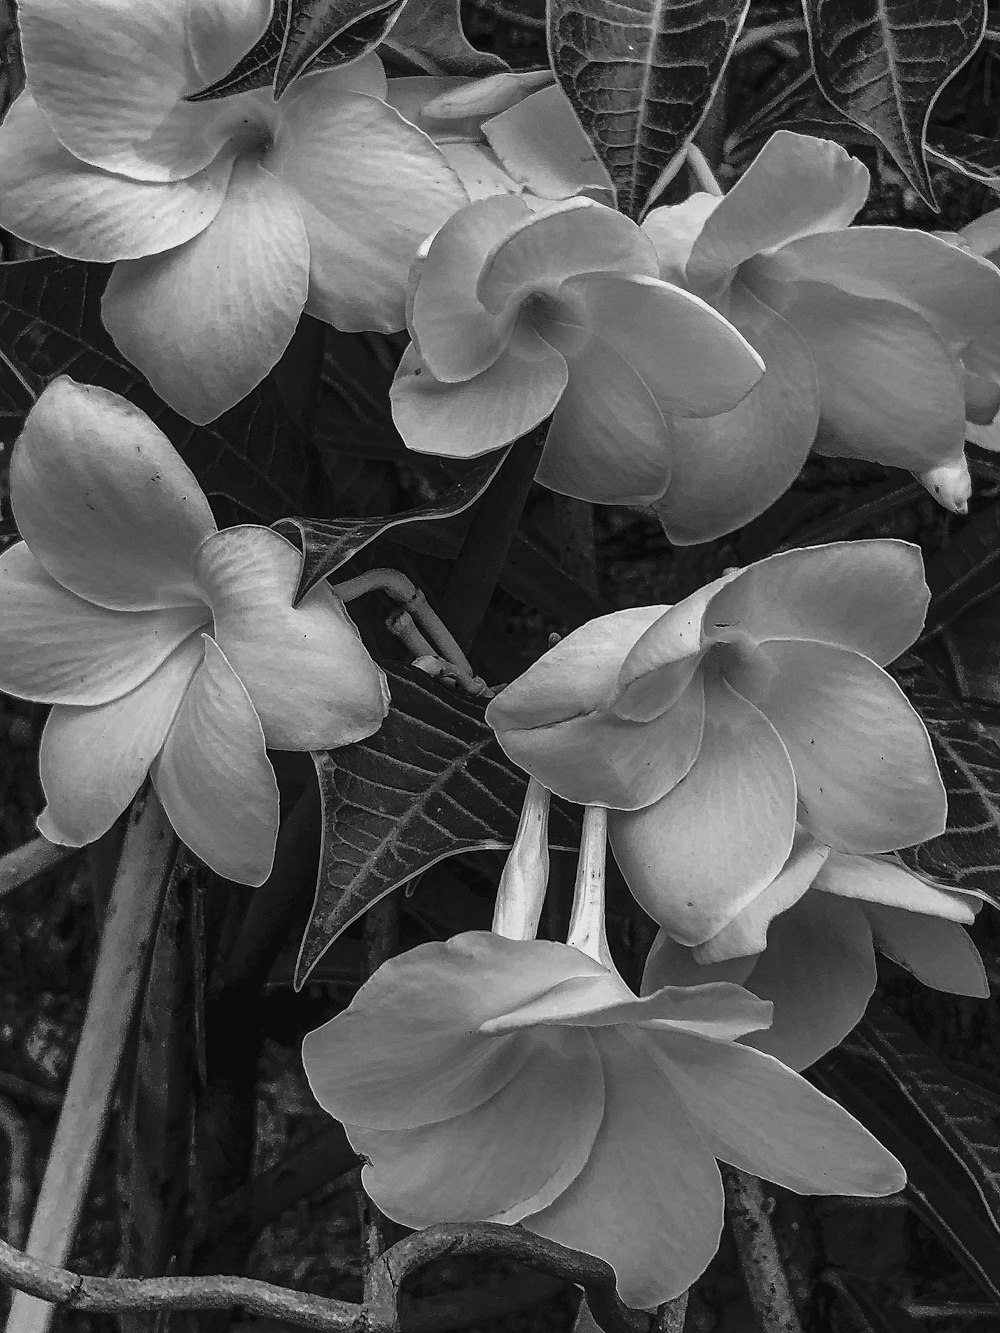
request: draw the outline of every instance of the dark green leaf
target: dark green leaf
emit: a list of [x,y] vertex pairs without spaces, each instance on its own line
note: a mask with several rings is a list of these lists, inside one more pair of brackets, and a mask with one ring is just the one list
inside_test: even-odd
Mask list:
[[409,64],[425,73],[476,77],[504,71],[510,67],[498,56],[477,50],[469,43],[462,28],[460,0],[408,0],[386,40],[385,46],[400,56]]
[[946,0],[930,8],[915,0],[804,0],[813,66],[821,91],[837,110],[878,137],[916,190],[932,208],[937,206],[927,167],[925,138],[930,112],[943,86],[977,50],[986,29],[987,0]]
[[896,1303],[888,1300],[877,1291],[871,1283],[848,1272],[827,1271],[821,1278],[838,1292],[844,1305],[849,1309],[856,1323],[857,1333],[926,1333],[926,1325],[916,1320]]
[[1000,590],[1000,504],[994,504],[967,520],[944,546],[926,561],[926,579],[933,594],[921,641],[925,641],[958,618],[962,613]]
[[1000,141],[948,128],[932,127],[928,131],[928,150],[931,157],[943,164],[971,178],[989,186],[997,186],[1000,182]]
[[471,471],[434,501],[396,515],[365,518],[323,520],[295,517],[281,519],[274,527],[288,536],[298,537],[303,551],[302,569],[295,599],[296,605],[319,580],[333,573],[372,541],[400,525],[443,519],[458,514],[473,504],[486,489],[504,461],[507,451],[499,451]]
[[892,1011],[876,1005],[841,1047],[821,1059],[809,1072],[810,1079],[859,1118],[902,1163],[908,1174],[907,1193],[917,1211],[934,1228],[991,1296],[1000,1299],[1000,1132],[981,1106],[964,1092],[947,1068]]
[[274,95],[279,98],[293,81],[313,66],[335,67],[358,58],[375,47],[387,34],[402,8],[405,0],[348,0],[291,0],[284,41],[274,74]]
[[[151,417],[189,463],[207,493],[234,503],[242,514],[267,522],[316,500],[326,482],[304,436],[296,430],[269,379],[214,423],[196,427],[167,407],[132,365],[123,358],[102,325],[100,304],[110,268],[57,258],[46,258],[0,265],[0,350],[21,375],[38,390],[57,375],[66,374],[81,382],[99,385],[123,395]],[[28,405],[22,390],[0,366],[0,432],[8,439],[18,434]]]
[[276,67],[281,54],[288,22],[289,0],[274,0],[269,25],[248,52],[244,54],[229,71],[208,85],[186,97],[185,101],[196,102],[216,100],[243,92],[272,86]]
[[897,854],[913,869],[952,886],[981,893],[995,906],[1000,907],[1000,748],[978,721],[971,717],[928,666],[915,656],[906,656],[892,670],[928,728],[948,796],[948,824],[944,834]]
[[746,15],[749,0],[633,0],[611,7],[602,0],[550,0],[548,39],[555,74],[615,186],[619,209],[638,220],[664,175],[699,126],[711,102]]
[[[370,906],[441,859],[468,850],[509,846],[515,833],[526,786],[526,776],[504,755],[484,719],[485,703],[448,691],[415,668],[386,668],[393,700],[389,715],[378,733],[360,743],[314,755],[323,805],[323,834],[316,897],[299,955],[295,984],[300,988],[329,945]],[[573,816],[554,806],[550,832],[551,845],[576,848],[580,829]]]

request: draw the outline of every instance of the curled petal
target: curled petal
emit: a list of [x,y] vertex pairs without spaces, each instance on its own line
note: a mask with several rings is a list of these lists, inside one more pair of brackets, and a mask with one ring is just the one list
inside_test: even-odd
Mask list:
[[777,876],[791,851],[795,830],[796,786],[789,755],[774,727],[764,714],[719,679],[706,683],[705,729],[699,756],[685,778],[658,801],[642,809],[611,813],[609,834],[617,862],[640,905],[683,944],[701,944],[714,935]]
[[73,0],[25,0],[18,13],[28,84],[61,142],[80,160],[136,180],[165,181],[187,178],[210,163],[225,142],[217,124],[217,108],[187,104],[181,99],[198,84],[188,51],[184,5],[176,0],[93,0],[84,7]]
[[696,675],[671,707],[649,722],[631,722],[605,710],[581,714],[550,726],[498,728],[497,741],[512,760],[556,794],[578,803],[603,805],[615,810],[636,810],[658,800],[686,776],[700,751],[704,721],[704,701],[702,677]]
[[201,541],[217,529],[209,504],[195,477],[168,440],[143,412],[115,393],[60,377],[49,384],[29,413],[11,460],[12,508],[21,533],[48,574],[71,592],[108,609],[142,610],[191,605],[207,615],[193,569],[195,553]]
[[986,969],[977,948],[963,927],[955,923],[893,907],[866,904],[862,909],[871,927],[876,946],[884,954],[913,974],[921,983],[939,991],[979,998],[989,998],[990,990]]
[[480,277],[476,294],[484,306],[499,315],[535,292],[554,294],[567,278],[589,271],[613,271],[657,277],[658,265],[653,244],[624,214],[585,199],[576,199],[555,206],[530,218],[498,245]]
[[560,292],[581,298],[588,322],[641,377],[666,419],[709,416],[729,410],[742,400],[760,379],[765,365],[755,350],[727,319],[698,298],[656,278],[610,273],[589,273],[566,281]]
[[710,637],[724,639],[727,631],[736,630],[761,644],[773,639],[813,640],[855,650],[880,664],[891,662],[912,644],[922,629],[930,594],[924,578],[921,548],[905,541],[876,539],[834,543],[777,553],[742,570],[715,595],[707,609],[705,623]]
[[693,951],[698,964],[717,963],[732,957],[761,954],[767,946],[768,930],[775,917],[787,910],[809,890],[830,853],[829,849],[816,841],[801,828],[797,832],[790,857],[776,878],[714,936]]
[[849,1113],[774,1058],[742,1046],[678,1040],[664,1035],[654,1043],[659,1063],[715,1157],[800,1194],[882,1196],[899,1191],[905,1183],[905,1173],[899,1162]]
[[768,946],[743,984],[761,998],[773,1001],[774,1013],[770,1029],[750,1034],[745,1043],[774,1056],[794,1070],[803,1070],[840,1043],[862,1018],[877,982],[877,973],[871,931],[862,909],[855,903],[836,901],[823,894],[810,892],[770,924]]
[[204,660],[190,684],[151,771],[152,783],[179,838],[218,874],[237,883],[260,885],[270,873],[279,821],[279,798],[275,775],[266,754],[263,731],[246,690],[214,640],[204,634]]
[[611,191],[610,181],[606,171],[597,158],[562,89],[554,84],[533,93],[484,123],[481,130],[503,167],[519,186],[535,195],[548,199],[563,199],[588,191]]
[[850,856],[834,851],[816,877],[815,886],[817,890],[842,897],[967,924],[973,922],[979,904],[975,898],[926,882],[891,858]]
[[76,846],[92,842],[107,831],[137,793],[162,745],[191,679],[204,657],[200,636],[189,637],[147,680],[125,695],[106,704],[90,707],[56,705],[49,714],[42,736],[39,759],[42,785],[48,803],[38,820],[39,831],[53,843]]
[[512,320],[492,314],[478,300],[475,293],[478,276],[492,248],[529,214],[527,207],[520,199],[504,196],[477,201],[455,214],[434,236],[424,258],[417,261],[416,275],[407,321],[416,347],[424,363],[436,378],[444,382],[466,381],[494,363],[510,336]]
[[859,853],[885,852],[938,836],[945,828],[947,800],[926,729],[896,683],[870,659],[849,650],[809,642],[774,642],[756,651],[770,663],[767,677],[754,688],[740,671],[731,675],[736,688],[750,687],[750,695],[775,726],[789,752],[798,785],[800,820],[816,838],[839,851]]
[[672,427],[673,472],[669,489],[654,507],[673,544],[689,544],[713,539],[755,518],[789,488],[798,474],[815,439],[819,420],[819,386],[811,354],[792,326],[760,302],[738,281],[733,287],[728,314],[732,323],[762,358],[767,368],[762,378],[734,408],[706,418],[679,420]]
[[866,168],[834,142],[779,130],[770,138],[739,181],[708,216],[687,260],[686,275],[692,290],[711,298],[725,289],[739,265],[751,257],[809,234],[845,229],[866,200],[870,177]]
[[350,1126],[348,1135],[355,1149],[370,1160],[362,1175],[366,1192],[388,1216],[404,1225],[418,1228],[438,1222],[489,1219],[513,1223],[554,1201],[586,1164],[605,1111],[604,1072],[592,1039],[586,1032],[531,1034],[525,1040],[527,1055],[514,1078],[484,1103],[452,1119],[406,1130],[376,1130]]
[[682,202],[652,210],[641,224],[643,230],[654,242],[659,262],[661,279],[682,287],[686,287],[686,267],[691,251],[709,216],[721,204],[724,197],[704,192],[695,192]]
[[308,291],[309,246],[302,218],[292,197],[277,180],[254,161],[237,164],[224,204],[212,224],[192,241],[163,255],[118,264],[105,290],[102,309],[105,324],[122,353],[142,371],[160,396],[193,422],[209,422],[245,397],[276,363],[292,337]]
[[288,104],[266,164],[291,191],[304,220],[310,248],[309,312],[343,330],[395,331],[404,328],[406,287],[410,263],[422,241],[468,201],[463,186],[431,139],[377,97],[341,90],[324,76],[305,79],[298,94]]
[[315,1097],[329,1113],[349,1124],[389,1130],[404,1129],[449,1120],[482,1105],[515,1077],[531,1050],[517,1034],[496,1038],[480,1034],[481,1024],[574,976],[604,974],[601,966],[568,946],[540,941],[513,941],[481,931],[459,935],[447,942],[422,945],[383,965],[359,991],[347,1010],[307,1036],[302,1050],[305,1067]]
[[301,556],[296,547],[271,529],[253,526],[229,528],[210,537],[199,549],[195,572],[213,611],[217,642],[249,694],[270,747],[291,750],[324,749],[356,742],[378,730],[388,710],[388,694],[383,673],[373,662],[342,602],[323,581],[313,588],[296,608],[291,605],[301,568]]
[[190,634],[207,623],[206,607],[181,607],[164,611],[125,612],[100,608],[65,590],[49,576],[22,541],[0,555],[0,689],[21,698],[46,703],[85,705],[103,704],[122,697],[148,678]]
[[605,1068],[606,1111],[587,1164],[569,1187],[549,1208],[522,1219],[526,1228],[567,1246],[601,1257],[614,1268],[621,1297],[628,1304],[647,1309],[686,1291],[707,1265],[717,1249],[722,1224],[723,1192],[716,1163],[667,1078],[650,1058],[642,1037],[635,1045],[619,1030],[600,1034],[599,1045]]
[[660,497],[669,482],[671,466],[668,429],[655,399],[640,376],[604,337],[585,328],[572,331],[583,343],[571,352],[564,344],[561,349],[569,367],[569,380],[554,413],[536,473],[537,482],[556,492],[592,502],[611,504],[643,504]]
[[62,146],[28,91],[23,92],[10,109],[0,128],[0,221],[6,229],[25,240],[71,258],[99,262],[140,257],[162,252],[190,240],[209,224],[221,208],[232,168],[232,159],[224,155],[186,179],[170,182],[134,181],[83,163]]
[[443,384],[425,367],[412,343],[401,360],[390,393],[394,422],[407,446],[418,452],[458,458],[474,458],[512,442],[540,423],[556,407],[569,379],[566,359],[528,327],[517,326],[507,347],[490,367],[464,383]]

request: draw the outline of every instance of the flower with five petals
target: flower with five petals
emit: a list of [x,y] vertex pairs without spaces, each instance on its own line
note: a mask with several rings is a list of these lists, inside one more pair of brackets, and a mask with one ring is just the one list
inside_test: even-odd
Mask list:
[[386,79],[374,54],[346,68],[304,78],[277,104],[266,89],[199,104],[184,99],[231,66],[265,28],[270,11],[265,0],[26,0],[18,7],[28,85],[0,126],[0,224],[16,235],[72,258],[117,263],[104,296],[103,319],[120,349],[168,403],[193,421],[206,422],[238,402],[278,362],[304,310],[345,330],[403,328],[406,273],[417,245],[467,200],[465,191],[430,138],[385,103]]
[[784,552],[730,573],[674,606],[619,611],[590,622],[557,644],[491,701],[486,715],[507,755],[549,789],[570,800],[608,806],[611,846],[633,893],[643,907],[685,945],[704,944],[773,882],[792,850],[797,818],[818,841],[849,854],[878,854],[934,837],[945,829],[946,798],[925,726],[883,666],[910,646],[923,624],[928,598],[919,548],[896,540],[843,542]]
[[[707,540],[757,515],[789,486],[810,450],[910,469],[946,505],[963,513],[971,485],[964,457],[966,372],[962,357],[973,344],[996,343],[1000,334],[1000,274],[984,260],[926,232],[886,226],[848,226],[868,196],[869,172],[837,143],[781,130],[774,134],[735,186],[722,197],[697,192],[683,203],[653,210],[642,225],[660,254],[662,278],[680,283],[717,306],[762,354],[768,370],[758,386],[734,409],[712,420],[684,423],[684,447],[700,460],[656,507],[673,542]],[[1000,355],[976,362],[1000,382]]]
[[78,846],[100,837],[126,807],[148,775],[179,837],[220,875],[258,885],[270,871],[279,816],[278,789],[264,746],[292,750],[319,749],[357,741],[379,729],[389,703],[384,677],[368,654],[343,604],[323,583],[292,608],[302,558],[296,548],[270,529],[248,525],[219,531],[198,482],[168,441],[145,415],[116,394],[59,378],[46,389],[30,413],[11,459],[11,503],[23,539],[0,555],[0,689],[19,697],[53,705],[41,739],[40,768],[47,805],[39,818],[39,830],[53,842]]
[[534,213],[523,199],[503,194],[477,201],[458,212],[424,246],[412,272],[407,321],[413,341],[403,357],[391,391],[394,421],[408,447],[426,453],[470,458],[508,444],[554,413],[538,463],[537,480],[554,491],[601,503],[644,503],[661,497],[689,461],[673,450],[675,420],[719,412],[738,402],[761,376],[762,362],[743,339],[712,307],[660,279],[653,242],[624,215],[586,198],[574,199]]

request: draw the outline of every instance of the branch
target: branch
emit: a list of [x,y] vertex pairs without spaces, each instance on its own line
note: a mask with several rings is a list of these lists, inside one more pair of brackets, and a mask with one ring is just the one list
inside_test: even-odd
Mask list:
[[50,842],[42,836],[38,836],[28,842],[0,855],[0,897],[27,885],[72,857],[80,854],[84,848],[58,845]]
[[760,1180],[735,1168],[723,1168],[728,1220],[736,1245],[745,1280],[756,1314],[761,1333],[803,1333],[792,1297]]

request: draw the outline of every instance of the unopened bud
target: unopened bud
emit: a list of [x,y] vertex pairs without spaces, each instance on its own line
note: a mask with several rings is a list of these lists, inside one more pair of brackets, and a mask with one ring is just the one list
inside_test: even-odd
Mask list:
[[972,490],[972,482],[967,462],[963,456],[960,460],[939,465],[921,473],[914,473],[917,479],[942,506],[957,514],[966,514]]
[[522,940],[535,939],[547,887],[549,871],[548,821],[551,793],[534,778],[529,778],[518,828],[499,883],[492,928],[493,933],[512,939]]

